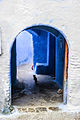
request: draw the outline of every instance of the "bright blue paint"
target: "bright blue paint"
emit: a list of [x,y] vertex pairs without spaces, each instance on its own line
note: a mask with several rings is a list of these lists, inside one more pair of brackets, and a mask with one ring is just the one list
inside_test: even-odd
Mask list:
[[[45,63],[44,61],[40,63],[38,62],[36,62],[35,67],[35,69],[34,69],[37,74],[46,74],[44,75],[49,74],[49,68],[48,70],[49,60],[49,41],[50,33],[43,30],[37,30],[37,29],[33,31],[37,32],[38,35],[40,35],[40,32],[38,31],[42,31],[43,33],[47,33],[46,39],[47,43],[42,45],[44,46],[42,47],[46,46],[47,49],[46,53],[47,53],[46,59],[47,59]],[[40,40],[44,43],[42,40],[45,40],[43,39]],[[44,37],[43,36],[43,38],[44,38]],[[46,45],[46,44],[47,44],[48,45]],[[43,54],[43,53],[42,52],[42,54]],[[43,55],[43,57],[44,57],[44,56]]]
[[44,25],[36,25],[31,27],[30,27],[26,29],[23,30],[35,29],[44,30],[53,34],[54,34],[54,36],[58,37],[58,35],[62,32],[56,29],[58,28],[53,28],[53,27],[46,25],[48,26]]
[[[37,70],[37,74],[42,74],[55,75],[56,79],[56,81],[61,88],[62,88],[63,84],[63,78],[64,62],[64,55],[65,49],[64,51],[65,45],[64,45],[65,43],[64,38],[59,31],[51,27],[47,26],[39,25],[40,26],[36,26],[26,29],[26,31],[22,31],[17,37],[17,46],[16,44],[17,48],[16,50],[17,56],[17,65],[19,65],[27,63],[33,63],[35,68],[36,63],[40,63],[42,65],[38,65]],[[12,71],[15,71],[15,73],[13,72],[11,73],[14,78],[16,75],[16,69],[14,64],[16,64],[15,61],[15,53],[14,55],[15,51],[14,52],[13,47],[14,47],[15,50],[15,46],[13,46],[12,49],[12,53],[11,51],[13,63],[11,67]],[[60,36],[62,36],[62,46],[63,46],[61,49]],[[49,52],[49,58],[46,56],[48,55],[47,53]],[[50,32],[54,35],[49,35],[50,33]],[[28,30],[29,33],[25,32]],[[47,64],[48,62],[46,61],[49,61],[49,64]],[[47,48],[49,47],[49,51],[48,50]],[[49,38],[49,42],[48,44],[48,40]],[[55,39],[56,37],[56,41]],[[34,28],[36,29],[33,29]],[[14,80],[13,81],[14,83]]]
[[34,68],[37,62],[38,63],[47,63],[47,37],[48,33],[40,30],[35,31],[38,33],[38,37],[34,36],[33,37],[33,43],[34,57],[33,56],[34,59]]
[[[63,37],[63,36],[60,35],[56,40],[56,69],[55,67],[56,71],[56,81],[61,88],[62,88],[63,84],[63,80],[64,70],[64,60],[65,56],[64,58],[65,50],[65,41]],[[61,37],[62,40],[60,40]]]
[[[51,34],[43,30],[36,29],[32,29],[38,34],[38,37],[34,36],[33,37],[33,42],[34,54],[34,58],[33,56],[34,60],[34,68],[35,68],[37,63],[38,63],[36,71],[37,74],[42,74],[55,76],[55,37]],[[49,34],[49,38],[48,36]]]

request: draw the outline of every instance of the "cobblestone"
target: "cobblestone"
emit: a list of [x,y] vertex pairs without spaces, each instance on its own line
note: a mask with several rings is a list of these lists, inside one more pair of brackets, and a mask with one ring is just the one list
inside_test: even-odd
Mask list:
[[28,112],[35,112],[35,109],[33,108],[28,108]]
[[45,107],[37,107],[36,110],[36,112],[46,112],[47,110],[47,108]]

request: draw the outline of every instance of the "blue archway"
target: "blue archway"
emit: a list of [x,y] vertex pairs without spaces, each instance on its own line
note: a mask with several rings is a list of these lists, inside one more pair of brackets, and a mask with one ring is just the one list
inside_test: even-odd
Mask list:
[[[49,75],[54,76],[56,83],[60,86],[58,87],[63,88],[64,72],[65,53],[65,45],[66,41],[65,38],[62,33],[58,30],[52,27],[44,25],[36,25],[38,26],[33,26],[25,29],[20,32],[16,37],[18,36],[21,32],[26,31],[27,31],[33,35],[34,54],[34,69],[37,74],[44,74],[42,75],[46,74]],[[12,47],[11,54],[11,75],[12,87],[13,85],[12,90],[14,86],[15,86],[16,82],[16,61],[15,63],[16,59],[16,38],[15,39],[15,40]],[[50,51],[47,51],[47,46],[49,50]],[[37,42],[37,48],[36,45],[36,40]],[[44,51],[41,50],[44,49]],[[46,53],[48,52],[48,54]],[[46,41],[47,40],[49,41]]]

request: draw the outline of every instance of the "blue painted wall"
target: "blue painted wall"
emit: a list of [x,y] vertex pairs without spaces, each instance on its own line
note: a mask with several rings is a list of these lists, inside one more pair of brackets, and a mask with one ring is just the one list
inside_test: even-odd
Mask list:
[[56,78],[56,82],[58,83],[59,87],[63,88],[61,87],[63,87],[63,82],[64,70],[64,66],[65,52],[65,41],[63,37],[63,36],[60,35],[56,40],[56,65],[55,70],[56,68],[56,76],[55,74]]
[[48,42],[48,38],[49,40],[49,64],[47,66],[43,65],[39,65],[37,68],[37,69],[36,73],[38,74],[42,74],[54,76],[56,79],[56,81],[61,89],[63,86],[63,80],[64,70],[64,66],[65,50],[65,42],[64,38],[60,33],[59,35],[56,39],[54,36],[55,35],[49,34],[49,38],[48,36],[48,32],[44,31],[36,30],[34,31],[37,32],[39,36],[36,38],[37,37],[33,37],[34,53],[34,66],[35,68],[35,64],[38,63],[43,63],[41,64],[47,63],[47,51],[48,53],[47,49],[48,45],[47,46]]
[[17,64],[16,62],[17,65],[18,66],[29,63],[33,64],[33,45],[32,36],[29,32],[25,31],[22,32],[17,36],[16,41],[16,51],[17,59],[16,57],[17,61],[16,60]]
[[[37,34],[36,36],[33,32],[31,33],[27,33],[29,32],[25,31],[21,33],[17,36],[16,42],[14,42],[11,52],[12,55],[11,60],[11,78],[14,83],[15,83],[16,77],[16,64],[19,65],[28,63],[32,63],[34,65],[34,69],[36,67],[36,63],[38,63],[42,64],[37,66],[37,70],[36,72],[37,74],[50,75],[56,77],[56,81],[61,88],[62,88],[63,84],[64,64],[64,60],[65,56],[64,58],[65,48],[65,42],[64,38],[61,34],[56,38],[51,34],[46,31],[37,29],[32,29],[32,31],[33,31]],[[49,51],[49,57],[47,54]],[[15,63],[15,62],[17,58],[17,63]],[[16,59],[16,55],[17,53],[17,57]]]
[[41,30],[37,30],[37,33],[39,33],[38,36],[39,37],[37,37],[33,35],[33,49],[34,53],[33,51],[34,59],[33,57],[34,65],[35,68],[36,63],[47,63],[47,39],[48,33]]
[[[43,30],[33,29],[38,35],[38,37],[34,36],[33,37],[33,45],[34,53],[33,51],[34,55],[34,58],[33,56],[34,60],[33,59],[34,63],[34,69],[36,67],[36,65],[35,67],[36,63],[40,63],[43,65],[38,65],[37,68],[36,73],[38,74],[42,74],[55,76],[55,37],[51,34],[46,31]],[[48,53],[49,51],[49,55]]]
[[54,37],[51,33],[50,35],[49,40],[49,74],[54,77],[55,77],[55,35]]

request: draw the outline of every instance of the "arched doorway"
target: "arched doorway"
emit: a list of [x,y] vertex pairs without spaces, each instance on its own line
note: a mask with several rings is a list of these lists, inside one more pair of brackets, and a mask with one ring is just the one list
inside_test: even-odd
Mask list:
[[[67,102],[67,95],[65,96],[66,91],[67,91],[67,87],[68,65],[68,46],[66,40],[62,34],[56,29],[49,26],[39,25],[37,26],[30,27],[26,29],[25,29],[18,34],[17,37],[16,37],[11,50],[11,77],[12,93],[12,97],[19,84],[18,80],[17,79],[17,67],[16,60],[17,62],[16,52],[17,54],[16,49],[17,51],[16,47],[18,44],[16,46],[17,40],[18,42],[18,37],[20,37],[21,33],[26,32],[24,33],[28,32],[32,36],[32,44],[33,47],[28,46],[30,49],[27,50],[27,53],[31,54],[33,53],[33,55],[29,58],[28,59],[29,55],[28,56],[26,60],[29,62],[32,56],[33,65],[33,69],[35,74],[40,75],[47,75],[52,77],[54,79],[52,79],[58,86],[58,88],[63,89],[63,98],[66,99],[63,101]],[[29,38],[27,42],[27,43],[25,43],[30,45],[31,43],[29,40],[30,40],[30,38]],[[23,89],[24,85],[20,87]],[[25,61],[24,59],[22,62]],[[66,90],[65,92],[64,89]],[[23,37],[22,39],[24,39]],[[33,52],[31,52],[32,50]]]

